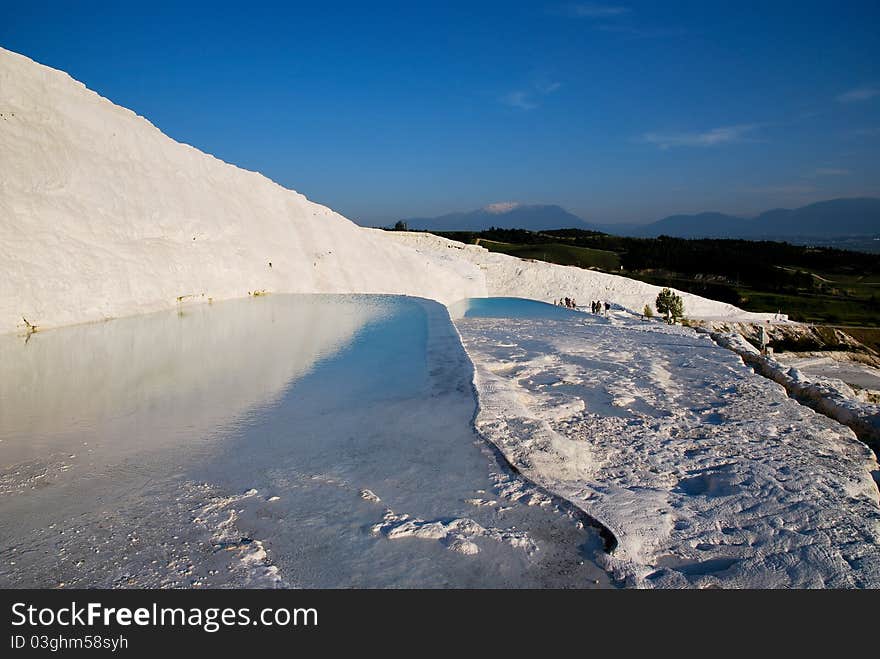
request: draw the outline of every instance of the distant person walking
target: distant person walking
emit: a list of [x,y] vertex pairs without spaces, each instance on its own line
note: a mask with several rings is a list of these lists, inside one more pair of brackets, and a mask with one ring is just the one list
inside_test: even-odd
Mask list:
[[[766,327],[762,324],[760,332],[760,336],[761,354],[766,355],[768,354],[768,348],[770,340]],[[769,320],[767,322],[769,325]]]
[[604,310],[605,314],[604,314],[607,318],[610,308],[610,303],[606,301],[604,304]]

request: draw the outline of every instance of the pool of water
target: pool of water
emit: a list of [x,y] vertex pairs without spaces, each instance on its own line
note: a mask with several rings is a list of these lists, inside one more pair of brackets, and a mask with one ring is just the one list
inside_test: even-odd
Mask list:
[[473,317],[492,318],[552,319],[563,319],[575,317],[580,312],[560,306],[534,300],[509,297],[492,297],[488,298],[468,298],[453,305],[450,309],[450,314],[455,318],[469,318]]
[[269,296],[56,330],[24,337],[0,336],[0,587],[207,587],[232,586],[375,587],[598,587],[612,585],[592,559],[602,544],[597,534],[570,516],[563,507],[510,472],[472,428],[475,405],[470,366],[444,307],[427,301],[384,296]]

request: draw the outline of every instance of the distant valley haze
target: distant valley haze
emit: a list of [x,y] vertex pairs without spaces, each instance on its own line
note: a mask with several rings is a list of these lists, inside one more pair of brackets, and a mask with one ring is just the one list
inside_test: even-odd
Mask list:
[[617,224],[582,218],[557,205],[504,202],[493,203],[477,210],[450,213],[434,217],[402,218],[410,230],[459,231],[479,231],[491,228],[522,229],[537,231],[565,228],[574,228],[637,237],[654,237],[662,235],[685,238],[837,238],[880,235],[880,198],[843,198],[823,201],[792,209],[772,209],[749,218],[714,212],[674,215],[642,224]]

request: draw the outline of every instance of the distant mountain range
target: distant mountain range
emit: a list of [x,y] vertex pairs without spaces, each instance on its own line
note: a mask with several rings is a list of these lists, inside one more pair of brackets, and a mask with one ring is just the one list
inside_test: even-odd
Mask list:
[[536,231],[564,228],[574,228],[603,231],[612,234],[642,237],[655,237],[661,235],[688,238],[819,238],[880,235],[880,198],[843,198],[819,202],[795,209],[776,209],[767,211],[753,218],[747,218],[711,212],[689,215],[673,215],[645,225],[594,223],[588,222],[557,205],[529,205],[513,203],[497,203],[475,211],[454,213],[432,218],[413,218],[405,220],[410,229],[444,231],[478,231],[490,228],[518,228]]
[[[635,229],[631,235],[651,237],[662,235],[690,238],[714,237],[769,238],[788,238],[862,236],[880,234],[880,198],[848,198],[819,202],[795,209],[776,209],[764,212],[754,218],[745,218],[717,213],[704,213],[693,215],[674,215]],[[613,233],[612,226],[605,226],[606,230]]]
[[453,213],[431,218],[412,218],[404,220],[410,230],[459,231],[480,231],[492,227],[510,229],[517,228],[535,231],[563,228],[576,228],[588,230],[599,230],[597,227],[557,205],[527,205],[510,202],[504,202],[490,205],[474,211]]

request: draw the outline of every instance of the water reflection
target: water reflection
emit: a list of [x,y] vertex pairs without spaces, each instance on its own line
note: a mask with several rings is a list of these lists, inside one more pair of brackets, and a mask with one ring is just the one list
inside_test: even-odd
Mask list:
[[84,441],[110,455],[156,448],[212,433],[250,410],[273,403],[293,381],[309,372],[316,362],[338,352],[366,325],[394,312],[387,298],[339,298],[331,305],[325,296],[278,296],[187,307],[182,313],[163,312],[102,323],[77,326],[35,334],[26,343],[19,336],[0,336],[0,465],[36,457]]
[[19,336],[0,340],[0,586],[160,587],[297,585],[319,587],[458,586],[589,586],[609,579],[588,559],[602,544],[594,532],[580,528],[546,497],[506,469],[473,431],[474,399],[471,367],[444,306],[419,299],[375,296],[271,296],[58,330],[35,335],[26,344]]

